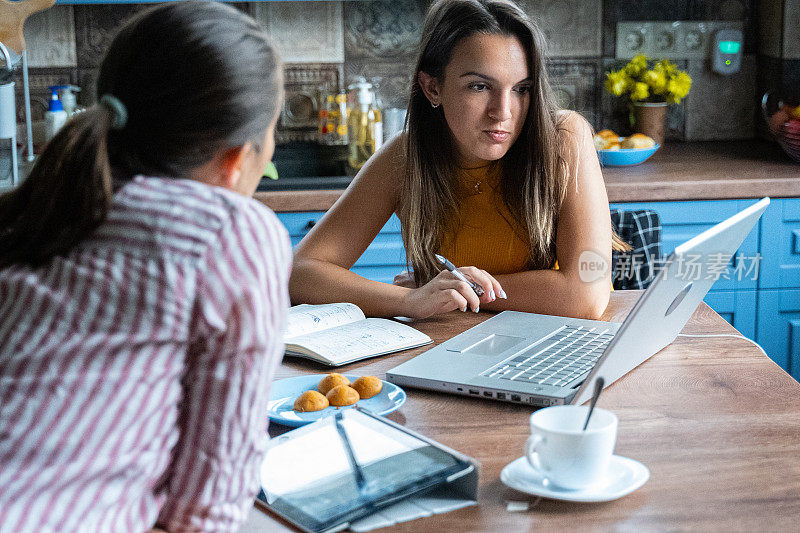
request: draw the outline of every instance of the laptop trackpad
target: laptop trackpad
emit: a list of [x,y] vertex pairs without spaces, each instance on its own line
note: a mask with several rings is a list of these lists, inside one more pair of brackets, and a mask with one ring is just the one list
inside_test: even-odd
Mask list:
[[493,356],[498,355],[527,339],[524,337],[519,337],[495,334],[488,334],[490,335],[470,336],[456,343],[451,343],[446,350],[455,352]]

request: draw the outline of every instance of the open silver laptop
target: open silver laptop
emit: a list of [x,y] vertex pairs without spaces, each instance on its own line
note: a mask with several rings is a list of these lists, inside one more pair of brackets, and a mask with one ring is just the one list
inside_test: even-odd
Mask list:
[[608,386],[666,346],[674,340],[768,205],[770,198],[765,198],[677,247],[622,324],[510,311],[503,312],[388,371],[387,380],[400,385],[537,406],[582,403],[590,398],[596,378],[603,377]]

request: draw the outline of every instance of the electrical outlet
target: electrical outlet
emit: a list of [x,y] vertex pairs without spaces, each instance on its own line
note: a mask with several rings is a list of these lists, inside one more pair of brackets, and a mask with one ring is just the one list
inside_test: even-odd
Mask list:
[[686,59],[703,59],[710,55],[709,47],[713,40],[714,33],[721,29],[743,29],[743,23],[739,21],[681,21],[667,22],[645,21],[617,22],[616,59],[629,59],[638,54],[644,54],[652,58],[664,58],[673,60]]

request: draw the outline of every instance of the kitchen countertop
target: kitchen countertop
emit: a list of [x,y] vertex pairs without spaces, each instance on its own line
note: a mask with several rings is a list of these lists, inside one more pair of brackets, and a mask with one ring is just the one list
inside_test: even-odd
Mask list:
[[[687,200],[735,199],[769,197],[800,197],[800,164],[794,162],[774,143],[756,140],[743,141],[667,143],[646,162],[632,167],[605,167],[603,171],[610,202],[643,202]],[[258,191],[254,197],[278,212],[301,211],[324,211],[331,207],[342,193],[348,181],[340,178],[341,188],[319,189]],[[320,178],[299,178],[310,181]],[[298,178],[291,185],[297,187]]]

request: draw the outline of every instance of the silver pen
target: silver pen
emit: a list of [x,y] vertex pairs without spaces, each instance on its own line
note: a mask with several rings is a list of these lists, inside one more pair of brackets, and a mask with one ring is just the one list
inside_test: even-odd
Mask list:
[[471,281],[464,276],[461,272],[457,270],[453,263],[448,260],[441,255],[435,254],[436,259],[448,270],[454,274],[458,279],[468,284],[473,290],[478,297],[483,296],[484,292],[481,286],[476,283]]

